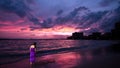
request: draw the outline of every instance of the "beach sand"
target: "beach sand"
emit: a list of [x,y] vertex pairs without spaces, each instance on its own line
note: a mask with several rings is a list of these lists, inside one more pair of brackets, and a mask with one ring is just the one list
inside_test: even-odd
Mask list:
[[62,52],[54,54],[50,54],[42,56],[40,56],[36,57],[36,61],[34,65],[30,65],[29,58],[24,59],[20,61],[13,63],[6,64],[0,65],[0,68],[120,68],[120,53],[109,52],[105,50],[107,49],[104,48],[98,48],[100,49],[88,50],[78,50],[70,51]]

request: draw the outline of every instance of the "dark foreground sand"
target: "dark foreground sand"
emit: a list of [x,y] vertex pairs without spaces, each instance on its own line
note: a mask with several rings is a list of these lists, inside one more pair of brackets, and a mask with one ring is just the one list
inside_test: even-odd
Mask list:
[[115,53],[117,52],[106,51],[108,50],[105,48],[97,48],[99,49],[87,50],[78,50],[70,51],[62,52],[54,54],[50,54],[43,56],[37,57],[36,59],[36,63],[34,65],[30,65],[29,60],[29,58],[24,59],[20,61],[13,63],[1,65],[0,68],[120,68],[120,54],[119,52]]

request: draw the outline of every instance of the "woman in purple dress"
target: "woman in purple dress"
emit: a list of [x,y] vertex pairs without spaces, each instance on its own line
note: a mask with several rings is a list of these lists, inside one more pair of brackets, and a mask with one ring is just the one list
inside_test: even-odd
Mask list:
[[34,44],[30,46],[30,64],[34,64],[35,63],[36,51],[36,43],[34,43]]

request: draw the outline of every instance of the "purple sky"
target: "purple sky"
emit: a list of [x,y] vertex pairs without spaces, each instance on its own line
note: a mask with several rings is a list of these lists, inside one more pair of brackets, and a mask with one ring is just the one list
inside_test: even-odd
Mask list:
[[110,31],[114,26],[115,22],[120,21],[120,0],[0,0],[0,38],[35,38],[39,39],[54,38],[65,38],[70,35],[74,32],[85,32],[85,34],[90,34],[90,33],[98,31],[103,33],[106,32]]

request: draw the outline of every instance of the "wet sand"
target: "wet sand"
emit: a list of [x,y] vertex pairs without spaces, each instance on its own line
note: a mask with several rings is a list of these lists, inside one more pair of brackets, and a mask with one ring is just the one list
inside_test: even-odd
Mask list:
[[34,65],[30,65],[29,60],[29,58],[24,59],[20,61],[14,63],[6,64],[1,65],[0,68],[120,68],[120,53],[110,52],[105,49],[107,48],[97,48],[99,49],[87,50],[78,50],[70,51],[62,52],[54,54],[50,54],[42,56],[36,57],[36,61]]

